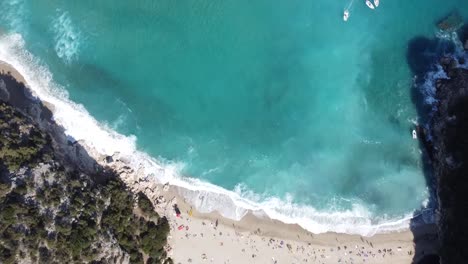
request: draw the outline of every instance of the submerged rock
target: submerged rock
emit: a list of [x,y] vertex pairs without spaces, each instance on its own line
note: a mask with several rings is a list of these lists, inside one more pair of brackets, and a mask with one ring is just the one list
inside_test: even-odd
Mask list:
[[448,73],[449,72],[457,67],[458,65],[457,61],[455,60],[451,57],[443,57],[440,61],[441,66],[443,67],[444,71]]
[[437,27],[441,30],[447,32],[454,32],[461,28],[463,24],[463,19],[458,12],[452,12],[452,13],[437,23]]

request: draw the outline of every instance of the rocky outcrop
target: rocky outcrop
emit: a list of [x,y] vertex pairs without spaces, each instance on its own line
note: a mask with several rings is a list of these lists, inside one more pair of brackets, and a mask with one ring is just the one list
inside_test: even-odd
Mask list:
[[441,247],[440,253],[441,263],[465,263],[468,259],[468,251],[466,247],[468,243],[468,120],[468,70],[457,66],[455,60],[445,58],[441,63],[449,79],[439,79],[436,84],[437,89],[436,96],[438,100],[438,106],[433,118],[432,129],[434,148],[433,152],[434,158],[433,165],[438,187],[437,194],[439,203],[438,224]]
[[461,28],[463,24],[463,19],[460,14],[456,11],[455,11],[451,13],[446,17],[437,23],[437,27],[441,30],[447,32],[454,32]]
[[34,98],[26,87],[11,75],[0,73],[0,263],[172,263],[165,250],[170,227],[166,218],[158,215],[149,199],[142,193],[132,192],[120,177],[120,172],[108,166],[104,166],[90,156],[86,149],[78,142],[66,136],[62,127],[53,121],[51,111],[40,101]]

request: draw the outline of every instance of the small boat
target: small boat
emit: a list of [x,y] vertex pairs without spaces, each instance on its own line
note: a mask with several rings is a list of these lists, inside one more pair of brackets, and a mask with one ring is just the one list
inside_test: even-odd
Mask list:
[[374,5],[372,4],[370,0],[366,0],[366,4],[369,8],[374,9],[375,9]]
[[417,139],[417,131],[413,129],[412,131],[412,135],[413,139]]
[[374,6],[377,8],[379,5],[379,0],[374,0]]
[[343,15],[343,19],[346,23],[347,19],[348,21],[349,15],[350,14],[348,10],[345,10]]

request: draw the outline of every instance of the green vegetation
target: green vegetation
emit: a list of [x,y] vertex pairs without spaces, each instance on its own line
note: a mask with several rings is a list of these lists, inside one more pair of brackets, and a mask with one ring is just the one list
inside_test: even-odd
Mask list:
[[[34,262],[43,263],[88,263],[109,262],[109,258],[125,258],[124,254],[129,255],[131,263],[149,263],[172,263],[171,259],[166,257],[164,248],[169,230],[169,225],[166,218],[158,216],[150,200],[142,192],[135,195],[127,189],[124,183],[112,171],[100,170],[104,175],[86,175],[73,169],[66,169],[60,161],[55,159],[50,137],[38,129],[34,123],[7,104],[0,103],[0,263]],[[109,180],[103,184],[92,181],[100,176]],[[113,247],[113,252],[122,251],[109,257],[109,247]],[[117,241],[118,245],[108,246]],[[133,205],[138,205],[139,211]]]
[[[102,218],[102,225],[117,234],[116,237],[120,245],[125,251],[130,253],[132,263],[142,263],[142,259],[143,253],[156,260],[165,258],[165,253],[163,248],[166,243],[166,238],[169,231],[169,225],[166,218],[160,218],[158,222],[151,221],[147,221],[142,217],[138,218],[136,215],[132,214],[134,201],[133,197],[127,192],[121,192],[125,187],[122,182],[114,181],[109,183],[106,187],[110,196],[110,205],[104,212]],[[150,201],[142,192],[137,195],[139,199],[138,203],[143,212],[148,217],[154,216],[152,213],[148,214],[150,208],[154,209]],[[140,206],[143,200],[144,207]]]
[[159,218],[159,216],[155,210],[154,206],[153,205],[146,195],[145,195],[141,192],[139,192],[137,196],[138,202],[138,207],[146,214],[157,219]]
[[15,171],[24,165],[30,166],[41,160],[44,149],[50,145],[50,139],[44,136],[39,129],[32,125],[30,121],[13,108],[4,103],[0,103],[0,165],[5,168],[11,171]]

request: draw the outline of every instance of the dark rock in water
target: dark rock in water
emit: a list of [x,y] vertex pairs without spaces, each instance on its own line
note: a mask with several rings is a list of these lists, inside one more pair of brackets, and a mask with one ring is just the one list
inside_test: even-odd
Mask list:
[[107,156],[105,159],[106,163],[112,163],[114,161],[112,156]]
[[450,14],[439,22],[437,23],[437,27],[443,31],[448,32],[454,32],[461,28],[463,24],[463,20],[459,13],[455,11]]
[[[444,58],[440,62],[449,78],[437,80],[437,91],[438,107],[433,119],[432,126],[434,160],[433,165],[435,175],[437,179],[437,195],[439,203],[439,212],[438,229],[441,246],[440,253],[440,263],[465,263],[468,259],[468,251],[464,249],[468,244],[468,200],[466,196],[468,190],[468,69],[457,68],[455,59]],[[426,262],[430,264],[439,262]]]
[[461,27],[458,31],[457,34],[459,37],[462,44],[464,44],[465,51],[466,50],[468,50],[468,23],[467,23]]
[[458,65],[457,61],[455,60],[451,57],[443,57],[442,59],[441,57],[440,63],[442,66],[444,70],[444,71],[448,72],[457,67]]
[[458,57],[458,63],[461,64],[465,64],[466,63],[466,59],[464,57],[460,57],[459,59]]
[[442,39],[430,39],[423,37],[418,36],[412,39],[408,44],[408,48],[406,56],[408,64],[413,74],[419,77],[416,82],[422,81],[427,72],[434,70],[434,63],[440,60],[441,54],[453,54],[455,50],[455,46],[453,42],[448,40]]

